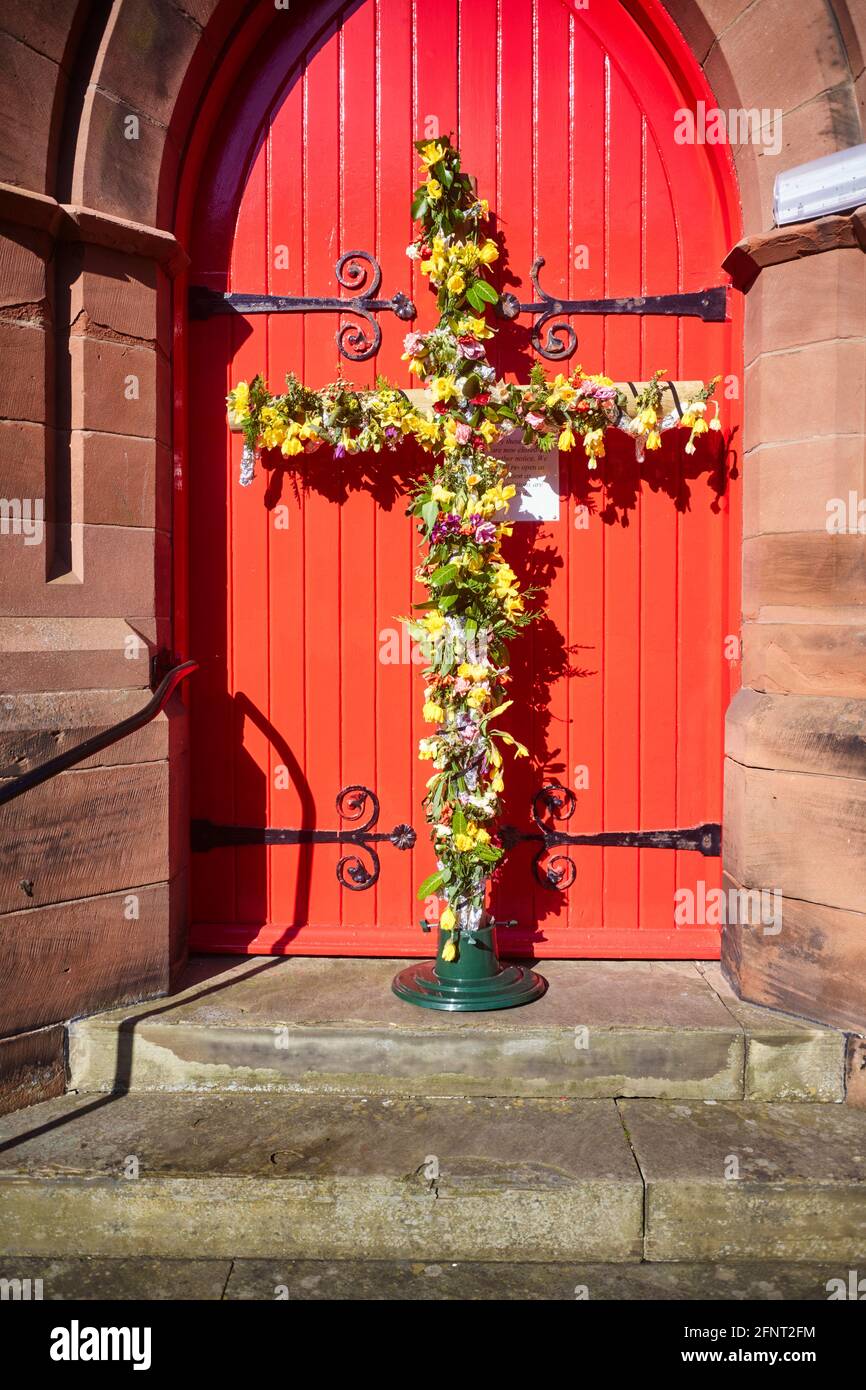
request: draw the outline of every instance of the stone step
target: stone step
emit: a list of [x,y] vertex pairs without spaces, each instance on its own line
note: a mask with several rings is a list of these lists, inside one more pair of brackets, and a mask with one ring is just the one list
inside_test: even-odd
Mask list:
[[843,1106],[798,1103],[416,1098],[303,1094],[74,1094],[0,1119],[0,1251],[9,1265],[17,1257],[106,1257],[456,1261],[542,1263],[729,1262],[746,1261],[838,1262],[843,1280],[866,1252],[866,1114]]
[[404,962],[377,959],[205,958],[193,962],[180,992],[171,998],[76,1021],[70,1026],[69,1055],[71,1086],[86,1091],[236,1090],[592,1098],[628,1097],[778,1101],[838,1101],[843,1098],[844,1036],[831,1029],[744,1004],[735,998],[716,964],[689,962],[548,961],[540,967],[551,984],[546,996],[530,1006],[483,1014],[443,1014],[411,1007],[392,996],[390,980]]
[[0,1278],[10,1281],[9,1297],[23,1300],[318,1301],[671,1301],[816,1301],[859,1299],[866,1288],[866,1261],[857,1269],[840,1271],[839,1261],[824,1264],[762,1261],[714,1263],[537,1263],[348,1259],[339,1261],[229,1258],[216,1259],[35,1257],[0,1258]]

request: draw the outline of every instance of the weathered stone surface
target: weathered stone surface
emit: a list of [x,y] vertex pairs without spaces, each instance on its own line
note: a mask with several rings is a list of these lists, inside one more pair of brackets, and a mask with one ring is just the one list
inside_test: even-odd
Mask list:
[[0,621],[0,688],[9,693],[132,687],[141,689],[149,684],[149,651],[134,629],[119,618],[77,619],[6,618]]
[[707,60],[705,70],[717,102],[723,108],[744,106],[790,111],[813,96],[851,78],[837,28],[823,0],[798,0],[797,15],[798,43],[791,42],[791,10],[786,0],[757,0],[731,19]]
[[52,336],[41,322],[3,318],[0,321],[0,415],[6,419],[41,422],[48,419],[48,393],[52,378]]
[[646,1184],[646,1258],[650,1260],[735,1260],[759,1258],[801,1260],[860,1260],[866,1247],[866,1115],[846,1106],[622,1100],[618,1104]]
[[745,1002],[735,994],[718,963],[705,961],[699,966],[709,982],[744,1029],[746,1055],[743,1093],[746,1100],[765,1101],[807,1101],[840,1102],[844,1097],[845,1036],[841,1032]]
[[[126,1300],[218,1301],[223,1297],[231,1268],[230,1260],[120,1258],[116,1259],[56,1258],[32,1258],[17,1256],[12,1259],[0,1257],[0,1278],[31,1280],[31,1292],[35,1287],[35,1280],[41,1280],[41,1298],[45,1301],[103,1301]],[[737,1276],[738,1283],[752,1275]],[[810,1277],[820,1281],[820,1273]]]
[[[138,712],[151,696],[146,690],[100,690],[0,696],[0,778],[19,776]],[[171,712],[158,715],[142,728],[95,754],[77,766],[83,768],[154,761],[167,757],[170,749],[179,754],[185,745],[186,722],[172,701]],[[183,742],[177,742],[178,733]]]
[[117,1059],[121,1049],[125,1059],[121,1085],[137,1090],[319,1090],[384,1094],[459,1094],[594,1097],[624,1095],[742,1097],[746,1050],[752,1037],[784,1038],[789,1048],[776,1050],[777,1068],[764,1078],[767,1091],[790,1099],[841,1098],[842,1036],[752,1010],[747,1026],[721,992],[731,993],[718,973],[706,980],[692,963],[572,961],[544,963],[552,988],[532,1009],[452,1017],[411,1010],[394,998],[389,985],[401,961],[294,959],[236,962],[211,958],[192,962],[181,993],[170,1000],[74,1022],[69,1030],[72,1085],[91,1092],[118,1086]]
[[758,690],[834,696],[866,697],[866,622],[856,621],[852,610],[799,609],[788,617],[766,618],[759,622],[746,622],[743,626],[743,682]]
[[748,6],[750,0],[661,0],[665,8],[679,27],[699,62],[703,64],[714,42],[739,16]]
[[5,1114],[64,1094],[66,1088],[64,1030],[61,1025],[0,1038],[0,1114]]
[[168,279],[151,259],[101,246],[85,245],[80,249],[80,272],[71,287],[71,320],[74,331],[93,337],[116,335],[136,343],[158,345],[166,352],[170,346],[167,307]]
[[[0,1223],[5,1254],[185,1256],[193,1246],[203,1257],[240,1256],[527,1260],[632,1260],[640,1258],[643,1187],[613,1102],[434,1100],[251,1096],[165,1096],[69,1097],[0,1121]],[[130,1155],[140,1164],[137,1180],[122,1176]]]
[[747,766],[866,779],[866,701],[768,693],[742,688],[734,697],[726,715],[726,753],[734,761]]
[[168,764],[159,762],[65,771],[0,809],[0,833],[2,837],[2,877],[0,881],[0,912],[7,913],[25,908],[149,885],[167,880],[171,874],[168,850]]
[[[178,155],[165,126],[143,111],[134,100],[119,99],[91,85],[85,98],[81,140],[88,154],[78,171],[72,190],[72,203],[100,209],[112,216],[153,227],[160,226],[158,199],[160,179],[164,176],[169,187],[178,163]],[[127,138],[127,118],[131,115],[139,117],[137,139]]]
[[619,1301],[827,1301],[829,1281],[839,1277],[838,1264],[746,1263],[607,1264],[401,1261],[254,1259],[55,1258],[15,1257],[0,1263],[0,1278],[38,1281],[43,1300],[140,1300],[347,1301]]
[[846,1100],[849,1105],[866,1110],[866,1038],[852,1034],[847,1040],[846,1063]]
[[[847,1030],[866,1030],[866,913],[851,912],[783,896],[781,911],[783,930],[777,935],[767,935],[759,928],[730,924],[724,930],[722,942],[722,966],[742,998]],[[726,874],[725,884],[738,889],[739,885]]]
[[96,76],[99,86],[128,105],[130,109],[144,112],[165,126],[171,119],[178,91],[194,51],[201,38],[200,25],[169,0],[137,0],[134,5],[122,5],[109,35]]
[[54,61],[0,29],[0,177],[3,181],[44,193],[49,191],[53,175],[53,162],[56,144],[56,132],[53,107],[56,88],[65,82]]
[[[125,891],[0,915],[0,972],[6,982],[0,998],[0,1031],[9,1034],[42,1026],[125,1001],[130,1003],[169,990],[171,965],[178,948],[172,935],[186,915],[179,915],[182,904],[171,902],[172,885],[161,883],[131,889],[138,901],[138,919],[128,916],[134,905]],[[121,1048],[118,1065],[124,1061]]]
[[[863,437],[826,435],[803,441],[762,444],[750,451],[744,460],[743,477],[744,533],[746,537],[771,534],[813,531],[829,539],[835,539],[835,528],[856,532],[861,524],[866,537],[866,508],[861,514],[858,503],[866,497],[866,448]],[[796,488],[790,484],[796,475]],[[866,256],[860,258],[866,267]]]
[[[235,1259],[225,1292],[226,1299],[272,1300],[278,1296],[296,1301],[337,1300],[457,1301],[506,1300],[545,1301],[616,1301],[626,1303],[649,1300],[774,1301],[778,1300],[827,1301],[829,1280],[839,1278],[838,1264],[823,1265],[762,1262],[695,1264],[507,1264],[340,1261],[258,1261]],[[25,1270],[40,1268],[39,1262],[22,1261]]]
[[743,612],[748,617],[771,605],[817,607],[866,605],[866,533],[831,535],[824,531],[754,536],[743,543]]
[[848,777],[837,777],[746,767],[728,758],[725,767],[726,818],[723,831],[723,852],[726,871],[741,885],[779,891],[788,897],[860,912],[866,903],[866,781]]
[[[862,435],[866,421],[864,410],[866,375],[866,352],[862,338],[824,341],[772,354],[758,356],[745,372],[746,405],[744,431],[744,446],[747,451],[762,443],[812,439],[816,433]],[[820,425],[816,419],[814,385],[816,381],[833,382],[833,390],[821,396]]]
[[168,401],[157,387],[157,354],[152,348],[88,336],[73,336],[70,341],[70,356],[72,367],[72,429],[112,432],[167,442]]
[[83,487],[83,515],[86,523],[105,526],[151,528],[168,532],[171,527],[171,456],[168,448],[151,439],[112,433],[77,432],[72,437],[73,465],[80,470]]
[[[842,225],[852,228],[852,217],[846,215],[776,230],[765,237],[740,244],[745,247],[752,245],[752,255],[759,254],[757,242],[784,258],[781,264],[767,265],[746,298],[744,359],[747,366],[760,355],[794,349],[806,344],[832,339],[862,338],[866,311],[866,257],[851,228],[851,245],[835,250],[827,250],[825,239]],[[807,242],[815,253],[797,258]]]

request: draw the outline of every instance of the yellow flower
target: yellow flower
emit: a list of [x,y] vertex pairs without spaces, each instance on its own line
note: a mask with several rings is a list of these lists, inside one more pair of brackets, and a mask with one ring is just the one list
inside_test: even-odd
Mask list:
[[642,410],[639,414],[638,419],[643,432],[647,432],[653,429],[657,423],[658,418],[657,413],[651,406]]
[[247,381],[239,381],[231,394],[231,404],[235,413],[239,414],[243,414],[247,413],[249,401],[249,387]]
[[552,407],[561,402],[566,402],[572,400],[576,393],[575,389],[561,372],[555,378],[546,401],[547,407]]
[[453,836],[453,842],[458,852],[463,853],[472,850],[474,843],[470,835],[463,833],[458,833]]
[[446,401],[458,395],[455,379],[452,375],[433,378],[431,384],[431,393],[434,401]]
[[457,946],[453,940],[449,940],[443,945],[441,953],[441,959],[445,962],[453,962],[457,957]]
[[647,450],[656,450],[660,448],[662,444],[661,435],[658,430],[654,429],[648,433],[646,440],[646,446]]
[[449,904],[442,912],[440,918],[440,929],[444,931],[452,931],[456,923],[456,918],[452,909]]
[[502,793],[504,790],[504,782],[501,773],[497,772],[491,780],[491,789],[497,793]]
[[463,274],[459,271],[454,271],[448,278],[446,282],[446,287],[449,292],[454,295],[458,295],[462,293],[465,288],[465,280]]
[[469,693],[466,698],[466,702],[470,708],[479,709],[489,698],[488,692],[479,686],[475,686]]
[[493,421],[484,419],[477,430],[488,444],[492,443],[497,438],[499,431],[497,425]]
[[444,617],[438,610],[434,609],[429,612],[422,621],[423,624],[431,635],[434,635],[445,627],[446,621]]
[[594,461],[597,458],[605,456],[604,437],[604,430],[600,428],[585,432],[583,439],[584,447],[589,458]]
[[558,444],[558,449],[566,451],[570,450],[574,447],[575,441],[575,435],[570,425],[566,425],[563,429],[559,437]]
[[445,151],[443,147],[437,142],[430,142],[421,149],[420,156],[423,162],[427,165],[432,165],[438,162],[444,157]]
[[490,834],[485,828],[479,828],[476,833],[476,843],[489,843],[490,839]]
[[434,178],[429,178],[426,183],[426,191],[428,200],[436,202],[442,198],[442,186],[438,180]]
[[494,241],[487,239],[479,249],[479,258],[481,262],[487,265],[491,264],[498,259],[499,253],[499,249]]
[[423,707],[422,714],[425,722],[432,723],[441,723],[444,719],[444,710],[440,705],[432,701],[427,701]]
[[431,495],[434,500],[441,504],[446,504],[453,500],[455,493],[440,484],[435,484],[431,491]]

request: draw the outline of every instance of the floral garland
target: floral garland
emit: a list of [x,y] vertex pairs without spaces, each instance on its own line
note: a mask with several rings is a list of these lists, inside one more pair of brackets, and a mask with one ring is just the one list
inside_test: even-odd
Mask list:
[[419,756],[433,764],[425,801],[438,867],[418,890],[419,899],[439,894],[447,900],[438,924],[447,935],[439,950],[444,961],[457,958],[461,932],[476,930],[483,920],[487,882],[505,852],[495,832],[504,788],[502,744],[521,757],[528,753],[498,722],[509,706],[508,642],[535,616],[500,546],[513,529],[505,517],[515,491],[503,462],[492,451],[502,436],[519,429],[527,446],[568,451],[581,442],[590,470],[604,457],[606,431],[618,427],[634,437],[639,457],[661,446],[661,432],[678,425],[691,430],[685,452],[694,454],[696,437],[720,426],[718,415],[707,421],[707,404],[718,379],[701,388],[682,408],[662,417],[663,373],[658,371],[631,403],[608,377],[576,371],[549,382],[539,364],[532,368],[528,388],[498,380],[484,344],[494,335],[485,315],[500,297],[487,277],[500,249],[483,231],[488,213],[449,138],[415,142],[422,162],[422,181],[414,196],[412,212],[421,229],[407,251],[436,290],[440,321],[430,332],[406,335],[404,361],[430,392],[432,411],[415,405],[404,392],[380,377],[372,391],[342,381],[311,391],[289,374],[285,392],[271,396],[261,376],[238,384],[228,397],[229,409],[245,434],[241,484],[252,482],[256,449],[278,449],[288,458],[328,444],[336,456],[395,448],[411,437],[437,461],[415,489],[409,505],[427,549],[416,575],[430,595],[406,623],[427,657],[424,715],[433,732],[420,740]]

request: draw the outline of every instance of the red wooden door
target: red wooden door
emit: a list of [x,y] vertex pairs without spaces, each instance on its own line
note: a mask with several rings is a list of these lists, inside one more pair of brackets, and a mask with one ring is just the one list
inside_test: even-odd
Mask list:
[[[190,281],[225,292],[335,295],[334,264],[341,252],[364,248],[382,263],[384,296],[403,289],[417,302],[421,329],[436,321],[435,305],[407,257],[416,136],[452,131],[491,206],[504,247],[501,284],[530,300],[530,264],[543,255],[542,285],[552,294],[580,298],[669,293],[723,284],[720,262],[737,236],[735,191],[726,150],[677,144],[675,112],[705,93],[689,54],[653,0],[594,0],[588,8],[561,0],[367,0],[352,4],[300,4],[280,14],[226,110],[198,188]],[[334,797],[345,785],[366,785],[380,798],[379,832],[409,822],[419,833],[414,851],[379,842],[379,881],[363,892],[340,885],[337,862],[354,849],[332,843],[224,846],[193,854],[193,946],[225,952],[430,955],[435,938],[421,932],[415,888],[433,867],[421,803],[428,766],[417,761],[422,681],[400,644],[397,617],[410,609],[417,542],[399,492],[416,461],[389,456],[339,462],[321,451],[292,472],[263,468],[248,492],[236,488],[240,441],[226,430],[221,402],[229,386],[262,368],[274,388],[289,369],[313,386],[342,375],[369,385],[378,371],[409,386],[401,356],[404,325],[382,313],[382,349],[365,364],[338,359],[333,316],[220,316],[189,324],[190,650],[203,664],[192,695],[192,813],[219,825],[326,830],[339,826]],[[531,760],[510,767],[508,820],[527,829],[533,793],[551,776],[576,789],[572,832],[683,827],[721,819],[723,716],[737,676],[725,639],[738,631],[737,488],[710,450],[690,459],[672,437],[640,467],[629,444],[615,449],[598,479],[573,455],[562,455],[560,521],[516,526],[512,563],[544,586],[545,621],[514,645],[515,699],[510,728],[531,747]],[[495,894],[499,917],[519,919],[504,948],[544,956],[685,957],[717,954],[718,926],[674,922],[675,890],[719,885],[719,861],[678,849],[571,848],[577,878],[567,894],[541,888],[531,874],[532,844],[514,850]],[[636,381],[658,366],[678,378],[740,373],[740,324],[631,316],[573,318],[581,345],[571,364]],[[495,349],[501,371],[520,380],[533,360],[525,318],[501,328]],[[724,401],[726,424],[737,424],[735,399]]]

